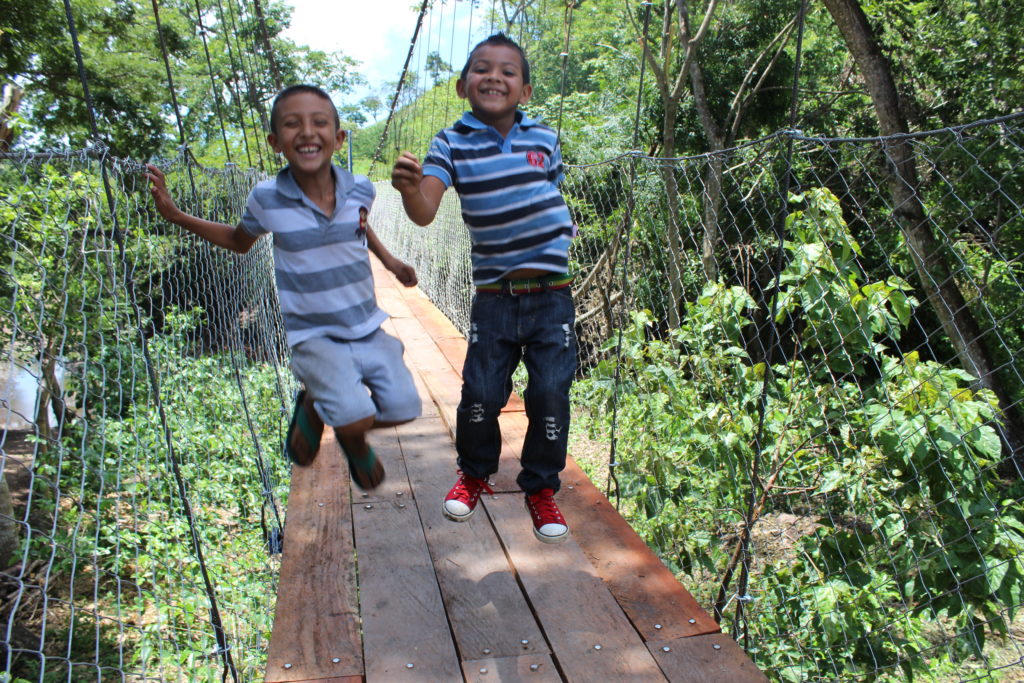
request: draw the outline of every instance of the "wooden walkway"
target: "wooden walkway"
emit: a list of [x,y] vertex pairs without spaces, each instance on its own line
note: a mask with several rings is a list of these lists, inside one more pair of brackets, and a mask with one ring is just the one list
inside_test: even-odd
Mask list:
[[504,443],[500,472],[493,477],[496,496],[487,496],[471,521],[457,525],[442,518],[441,500],[456,478],[453,436],[466,342],[460,333],[416,288],[404,289],[375,261],[378,303],[393,316],[384,329],[402,339],[424,403],[423,417],[401,427],[371,433],[372,444],[387,468],[387,480],[370,494],[349,486],[347,468],[330,429],[325,430],[320,456],[311,468],[293,468],[276,613],[266,672],[266,683],[309,681],[336,683],[411,681],[699,681],[733,683],[766,680],[734,642],[720,630],[572,461],[567,468],[557,500],[570,526],[571,540],[555,546],[536,541],[515,479],[526,422],[521,403],[514,398],[501,417]]

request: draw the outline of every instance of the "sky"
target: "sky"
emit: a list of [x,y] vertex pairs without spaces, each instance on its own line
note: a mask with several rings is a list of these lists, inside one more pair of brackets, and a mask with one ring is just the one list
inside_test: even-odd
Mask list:
[[[367,80],[369,85],[341,98],[335,97],[337,104],[354,103],[374,90],[379,91],[385,83],[396,82],[400,75],[416,25],[419,0],[291,0],[287,3],[293,7],[291,26],[284,34],[297,44],[328,52],[340,51],[362,63],[358,70]],[[429,12],[420,34],[420,42],[439,52],[446,61],[450,61],[455,69],[460,69],[465,60],[471,28],[474,36],[479,32],[481,22],[478,17],[473,27],[469,14],[470,2],[463,0],[434,4],[441,9]]]

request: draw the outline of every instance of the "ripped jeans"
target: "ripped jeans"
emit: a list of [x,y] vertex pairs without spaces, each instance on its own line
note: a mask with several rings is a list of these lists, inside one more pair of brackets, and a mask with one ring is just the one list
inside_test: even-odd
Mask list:
[[512,391],[512,374],[522,358],[528,373],[528,384],[523,397],[529,424],[523,447],[518,485],[529,494],[544,488],[559,489],[559,474],[565,467],[570,414],[569,392],[576,370],[575,312],[571,288],[516,295],[505,293],[477,292],[472,304],[470,336],[463,373],[462,397],[457,412],[456,446],[459,467],[470,476],[484,479],[497,471],[501,446],[498,418]]

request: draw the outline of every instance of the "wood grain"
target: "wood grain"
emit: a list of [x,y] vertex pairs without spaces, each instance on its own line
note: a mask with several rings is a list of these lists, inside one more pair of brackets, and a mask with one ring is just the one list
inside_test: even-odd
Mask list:
[[333,430],[325,429],[318,457],[309,468],[293,467],[284,535],[284,547],[274,624],[269,649],[265,682],[274,683],[363,675],[362,646],[359,633],[354,546],[351,524],[347,466],[334,439]]
[[504,494],[485,498],[485,504],[534,611],[543,628],[554,657],[569,680],[591,680],[595,671],[629,671],[640,680],[659,680],[661,673],[642,640],[588,560],[574,540],[552,545],[541,543],[534,537],[530,518],[521,495]]
[[769,679],[755,666],[735,641],[728,634],[719,633],[648,643],[650,650],[670,680],[682,683],[762,683]]
[[365,654],[365,675],[368,683],[400,680],[435,681],[459,680],[460,667],[417,511],[414,506],[383,503],[357,503],[352,506],[358,557],[361,608]]
[[443,517],[442,500],[455,481],[454,453],[448,432],[440,420],[421,420],[398,429],[419,513],[450,622],[462,659],[472,659],[548,652],[539,628],[491,525],[485,509],[481,505],[469,522],[455,523]]

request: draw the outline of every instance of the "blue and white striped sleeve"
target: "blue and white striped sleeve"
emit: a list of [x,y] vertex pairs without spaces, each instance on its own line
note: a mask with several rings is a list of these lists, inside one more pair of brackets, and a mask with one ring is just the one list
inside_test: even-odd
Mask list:
[[453,186],[455,175],[450,146],[443,131],[435,135],[422,166],[424,176],[430,175],[439,178],[447,188]]

